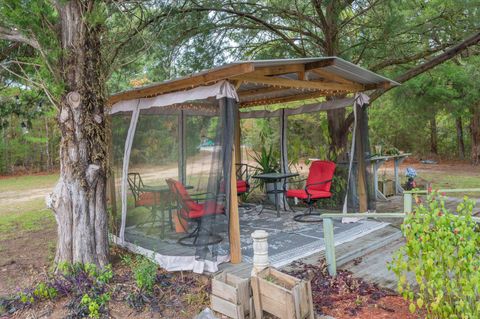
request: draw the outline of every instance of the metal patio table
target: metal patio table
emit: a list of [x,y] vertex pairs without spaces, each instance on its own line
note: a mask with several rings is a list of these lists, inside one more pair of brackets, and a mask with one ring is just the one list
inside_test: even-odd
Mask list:
[[275,196],[275,206],[277,213],[277,217],[280,217],[279,207],[278,200],[278,194],[280,193],[284,193],[285,189],[283,188],[279,190],[277,187],[277,182],[293,177],[299,176],[299,174],[297,173],[266,173],[264,174],[260,174],[252,176],[252,178],[262,180],[266,183],[273,183],[274,185],[274,189],[270,191],[266,190],[267,195],[270,194],[274,194]]
[[[166,185],[161,185],[155,186],[149,185],[145,185],[139,188],[140,192],[150,193],[154,193],[154,204],[152,207],[152,216],[153,214],[152,222],[155,223],[157,209],[161,214],[161,236],[162,240],[165,236],[165,214],[168,210],[168,215],[169,219],[170,227],[173,228],[172,214],[172,201],[170,188]],[[192,189],[195,187],[187,185],[189,186],[185,186],[186,189]]]

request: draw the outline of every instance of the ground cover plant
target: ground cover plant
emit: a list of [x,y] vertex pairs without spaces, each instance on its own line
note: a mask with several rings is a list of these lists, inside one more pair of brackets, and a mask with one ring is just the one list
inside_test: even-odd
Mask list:
[[73,318],[191,318],[209,305],[210,282],[206,276],[189,273],[170,273],[162,270],[154,263],[146,257],[133,255],[116,248],[112,248],[112,264],[101,270],[92,264],[60,264],[56,273],[52,273],[31,287],[8,296],[0,297],[0,318],[4,315],[13,318],[24,318],[42,313],[48,317]]
[[[478,289],[480,282],[480,236],[478,224],[472,219],[472,212],[475,202],[465,197],[463,202],[459,204],[455,212],[450,212],[445,206],[444,197],[434,191],[428,195],[425,203],[419,203],[414,212],[406,217],[402,230],[406,238],[406,245],[397,252],[390,266],[398,278],[398,290],[410,303],[410,309],[413,313],[417,308],[425,309],[429,318],[477,318],[480,313],[480,293]],[[414,274],[415,286],[408,279],[408,274]]]

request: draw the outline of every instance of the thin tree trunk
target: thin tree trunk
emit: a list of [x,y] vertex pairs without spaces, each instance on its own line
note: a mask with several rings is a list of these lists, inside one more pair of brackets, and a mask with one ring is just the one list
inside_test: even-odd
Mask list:
[[437,129],[436,116],[434,115],[430,120],[430,150],[432,154],[438,155],[438,146]]
[[460,159],[464,159],[465,157],[465,147],[464,140],[463,125],[461,116],[457,116],[455,120],[457,120],[456,121],[457,143],[459,156]]
[[62,61],[63,74],[67,93],[62,98],[58,120],[61,133],[60,156],[60,179],[50,197],[49,206],[54,210],[58,226],[58,241],[55,262],[67,262],[94,263],[102,267],[108,263],[108,251],[106,197],[106,155],[104,103],[106,99],[104,78],[102,72],[99,29],[87,25],[84,17],[89,14],[88,10],[92,10],[93,2],[85,3],[73,0],[58,4],[61,21],[61,41],[65,54]]
[[44,117],[45,123],[46,142],[45,144],[46,150],[45,148],[46,154],[46,170],[50,172],[52,164],[51,161],[50,153],[49,142],[50,144],[49,135],[48,120],[47,116]]
[[471,108],[471,120],[470,124],[471,140],[471,161],[473,165],[478,165],[480,162],[480,105],[476,105]]

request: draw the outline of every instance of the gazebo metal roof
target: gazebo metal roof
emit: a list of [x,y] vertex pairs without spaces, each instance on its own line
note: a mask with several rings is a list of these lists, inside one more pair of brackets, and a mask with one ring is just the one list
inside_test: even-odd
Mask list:
[[399,83],[377,74],[340,58],[336,57],[317,57],[313,58],[264,60],[240,61],[203,71],[187,76],[117,93],[110,97],[109,104],[113,104],[119,101],[150,97],[212,84],[222,80],[227,80],[235,85],[240,101],[240,107],[263,105],[322,97],[323,96],[341,95],[400,85]]

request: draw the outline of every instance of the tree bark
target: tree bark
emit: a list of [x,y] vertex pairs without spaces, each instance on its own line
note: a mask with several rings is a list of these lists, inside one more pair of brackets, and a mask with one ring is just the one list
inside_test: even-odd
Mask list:
[[436,117],[434,114],[433,116],[430,120],[430,150],[432,154],[438,155],[438,147],[437,128]]
[[476,105],[471,108],[471,120],[470,124],[471,138],[471,163],[474,165],[478,165],[480,162],[480,105]]
[[465,157],[465,146],[464,142],[463,125],[461,116],[457,116],[455,120],[457,120],[456,121],[457,143],[459,156],[460,159],[464,159]]
[[58,227],[58,241],[55,262],[84,263],[94,263],[101,267],[108,263],[108,237],[106,199],[106,130],[104,108],[106,98],[104,77],[102,72],[100,42],[100,27],[87,24],[85,17],[92,9],[94,3],[73,0],[59,3],[57,8],[61,19],[61,43],[64,54],[60,62],[66,93],[62,96],[58,121],[61,133],[60,158],[60,178],[53,192],[47,200],[47,204],[54,210]]

